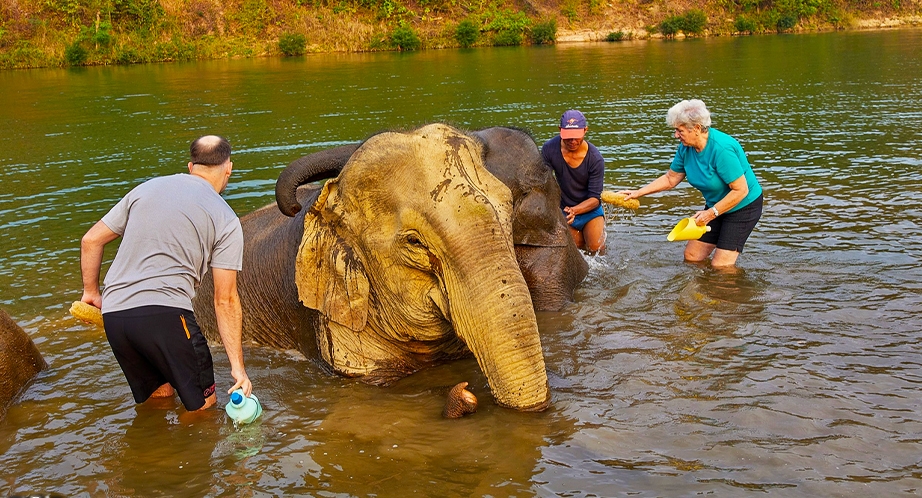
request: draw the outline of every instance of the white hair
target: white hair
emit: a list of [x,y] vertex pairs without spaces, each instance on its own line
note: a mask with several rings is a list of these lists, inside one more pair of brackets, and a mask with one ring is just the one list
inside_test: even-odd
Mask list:
[[699,126],[705,132],[711,125],[710,113],[706,107],[703,101],[696,99],[691,100],[684,100],[671,107],[667,113],[666,120],[667,125],[674,128],[682,125],[689,127]]

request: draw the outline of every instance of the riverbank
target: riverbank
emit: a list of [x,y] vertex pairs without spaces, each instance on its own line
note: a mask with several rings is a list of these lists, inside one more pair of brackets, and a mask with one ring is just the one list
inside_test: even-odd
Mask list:
[[[613,32],[622,33],[624,39],[661,39],[666,37],[661,33],[655,32],[651,33],[644,29],[636,29],[628,27],[621,27],[613,31],[609,29],[583,29],[561,30],[557,31],[556,44],[571,43],[602,42],[609,41]],[[911,28],[922,27],[922,16],[917,15],[897,18],[856,19],[849,27],[821,27],[805,28],[791,32],[817,32],[835,29],[850,30],[865,30]],[[680,32],[673,37],[679,39],[687,37],[684,33]],[[717,33],[711,36],[725,35],[728,33]],[[729,35],[741,35],[737,31]]]
[[865,1],[825,0],[793,0],[773,2],[706,2],[698,0],[640,0],[610,3],[599,0],[494,0],[488,3],[460,0],[317,0],[296,3],[271,0],[71,0],[52,2],[41,0],[0,0],[0,69],[121,64],[320,53],[426,49],[680,37],[922,26],[922,0],[894,1],[885,5]]

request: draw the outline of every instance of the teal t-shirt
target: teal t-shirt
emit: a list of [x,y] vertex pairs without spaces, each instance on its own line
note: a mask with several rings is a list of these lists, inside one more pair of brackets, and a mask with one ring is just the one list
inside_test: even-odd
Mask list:
[[739,142],[732,137],[712,127],[705,147],[699,154],[694,148],[679,144],[670,169],[686,175],[686,180],[703,194],[707,206],[713,206],[730,192],[729,184],[744,175],[749,191],[748,195],[729,212],[735,211],[748,205],[762,194],[762,190]]

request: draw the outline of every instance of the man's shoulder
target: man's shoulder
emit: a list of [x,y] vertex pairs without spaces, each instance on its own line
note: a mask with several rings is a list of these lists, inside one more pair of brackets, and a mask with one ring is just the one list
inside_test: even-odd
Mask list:
[[154,177],[147,180],[138,185],[135,189],[144,190],[172,189],[185,188],[193,188],[199,184],[193,180],[192,175],[178,173],[174,174]]

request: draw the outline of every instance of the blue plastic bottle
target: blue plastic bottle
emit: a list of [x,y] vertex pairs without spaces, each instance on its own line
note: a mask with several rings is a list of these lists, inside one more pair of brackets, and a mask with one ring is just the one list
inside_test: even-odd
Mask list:
[[230,401],[225,408],[227,414],[236,424],[249,424],[258,418],[262,412],[262,407],[257,397],[253,393],[248,397],[244,395],[243,390],[239,389],[232,392]]

